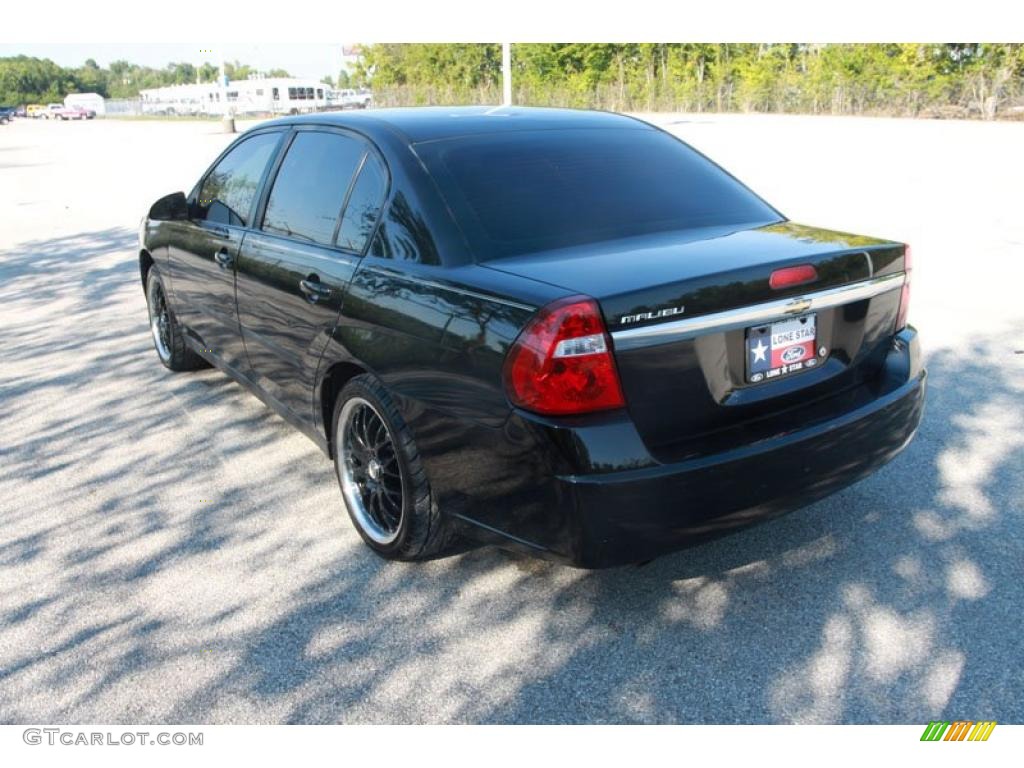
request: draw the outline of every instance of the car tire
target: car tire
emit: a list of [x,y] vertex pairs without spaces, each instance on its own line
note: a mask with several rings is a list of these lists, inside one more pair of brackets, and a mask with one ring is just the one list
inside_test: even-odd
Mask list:
[[172,310],[159,272],[156,266],[151,266],[147,274],[146,293],[150,331],[156,353],[162,364],[171,371],[188,371],[209,366],[204,359],[187,346],[182,329],[175,318]]
[[455,527],[440,512],[412,435],[384,385],[374,376],[366,374],[354,377],[346,384],[335,401],[332,429],[335,470],[349,517],[364,542],[376,553],[385,559],[405,561],[427,560],[442,554],[452,541]]

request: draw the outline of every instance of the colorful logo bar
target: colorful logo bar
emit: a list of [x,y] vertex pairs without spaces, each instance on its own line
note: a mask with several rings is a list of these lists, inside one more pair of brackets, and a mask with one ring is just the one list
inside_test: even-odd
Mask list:
[[931,721],[926,727],[920,741],[987,741],[997,723],[993,721]]

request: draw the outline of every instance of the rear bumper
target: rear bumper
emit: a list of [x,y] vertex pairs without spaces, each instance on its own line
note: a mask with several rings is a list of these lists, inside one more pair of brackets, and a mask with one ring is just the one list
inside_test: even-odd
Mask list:
[[[710,539],[805,506],[869,475],[896,456],[910,441],[922,420],[927,375],[921,366],[916,332],[909,329],[899,335],[872,396],[851,409],[807,427],[718,453],[675,463],[657,463],[643,451],[628,420],[576,427],[533,425],[528,430],[546,435],[534,443],[532,463],[523,460],[527,452],[518,450],[521,474],[531,480],[517,493],[489,497],[487,505],[468,504],[458,516],[489,536],[580,567],[599,568],[639,562]],[[553,454],[574,456],[568,463],[573,471],[542,477],[535,469],[551,465]],[[618,469],[608,472],[608,458],[599,454],[613,445]],[[554,448],[545,457],[544,441]]]
[[911,440],[923,415],[925,376],[923,371],[897,390],[833,421],[709,458],[629,472],[581,478],[563,478],[575,507],[578,531],[569,560],[582,567],[605,567],[640,561],[734,531],[812,503],[869,475],[896,456]]

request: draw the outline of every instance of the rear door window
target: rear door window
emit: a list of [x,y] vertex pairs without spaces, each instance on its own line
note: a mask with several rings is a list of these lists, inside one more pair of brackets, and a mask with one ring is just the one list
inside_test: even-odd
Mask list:
[[205,179],[191,211],[191,218],[212,223],[243,227],[247,224],[260,183],[280,138],[280,133],[275,132],[255,135],[240,142],[223,157]]
[[366,151],[365,143],[353,137],[329,132],[302,131],[296,135],[280,167],[270,193],[262,226],[264,231],[323,245],[331,245],[345,199],[356,171]]
[[368,153],[365,162],[353,187],[346,206],[337,240],[338,247],[359,253],[364,250],[366,243],[373,231],[379,217],[387,186],[387,174],[381,161],[372,153]]

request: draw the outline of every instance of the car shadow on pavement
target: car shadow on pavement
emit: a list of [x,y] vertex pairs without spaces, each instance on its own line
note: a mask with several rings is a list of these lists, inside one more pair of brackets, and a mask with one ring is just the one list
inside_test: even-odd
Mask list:
[[1021,721],[1024,680],[1015,643],[1024,588],[1021,528],[1024,469],[1021,356],[1013,357],[1014,334],[992,334],[978,343],[969,360],[952,348],[932,351],[927,409],[920,432],[904,454],[872,477],[813,506],[744,532],[635,567],[589,573],[485,547],[419,565],[383,562],[363,546],[342,512],[331,465],[311,443],[217,370],[173,375],[159,366],[150,346],[131,230],[117,228],[19,245],[0,257],[0,722],[919,722],[942,717]]

